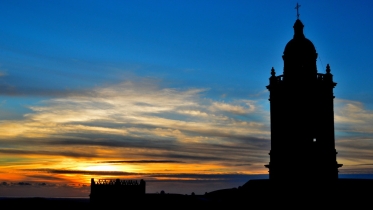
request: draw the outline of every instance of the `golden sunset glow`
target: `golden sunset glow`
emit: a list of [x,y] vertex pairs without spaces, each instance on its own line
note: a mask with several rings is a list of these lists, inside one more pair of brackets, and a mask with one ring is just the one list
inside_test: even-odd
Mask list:
[[[231,104],[220,102],[209,102],[210,104],[199,105],[203,100],[198,98],[199,90],[180,92],[158,89],[147,89],[131,98],[126,95],[126,91],[132,94],[138,87],[127,84],[123,84],[118,87],[114,86],[110,88],[110,95],[97,95],[93,98],[83,96],[52,100],[44,106],[32,107],[33,112],[26,115],[22,121],[0,121],[0,135],[2,144],[9,145],[0,149],[0,172],[4,181],[15,182],[29,181],[33,182],[82,184],[89,185],[91,178],[102,179],[112,178],[160,180],[199,180],[220,179],[200,176],[215,174],[267,174],[266,170],[263,166],[268,158],[269,138],[268,123],[243,120],[233,117],[237,114],[245,114],[252,117],[269,118],[260,102],[241,100]],[[359,132],[369,132],[369,128],[363,126],[372,122],[373,111],[366,109],[356,101],[336,100],[336,123]],[[364,168],[370,163],[370,151],[359,148],[348,139],[340,139],[338,151],[342,153],[348,148],[349,153],[359,156],[358,160],[346,159],[342,156],[338,159],[345,164],[344,170]],[[173,119],[167,116],[157,115],[148,116],[150,111],[161,113],[165,110],[183,115],[190,120]],[[151,110],[137,107],[139,103],[153,104]],[[156,95],[161,95],[164,100],[159,100]],[[350,167],[348,166],[364,165],[364,167]],[[125,110],[117,107],[130,107]],[[99,106],[106,106],[105,111]],[[126,86],[124,92],[121,86]],[[77,105],[71,108],[71,104]],[[103,92],[98,89],[97,93]],[[113,124],[120,126],[109,126]]]

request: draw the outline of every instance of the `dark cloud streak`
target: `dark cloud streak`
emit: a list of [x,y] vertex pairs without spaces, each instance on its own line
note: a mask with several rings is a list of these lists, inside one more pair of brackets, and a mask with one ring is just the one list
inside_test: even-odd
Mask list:
[[[142,176],[150,178],[170,178],[191,179],[195,179],[214,180],[233,179],[237,177],[246,176],[255,176],[255,175],[242,174],[238,173],[210,173],[206,174],[188,173],[173,173],[175,174],[167,173],[137,173],[121,171],[98,171],[76,170],[70,170],[56,169],[41,168],[37,169],[24,169],[23,171],[43,172],[47,173],[56,174],[71,174],[94,175],[109,175],[121,176],[119,175],[129,176],[133,175]],[[262,175],[256,175],[261,177]]]
[[28,150],[10,149],[0,149],[0,153],[6,154],[23,155],[43,155],[60,156],[77,157],[75,158],[84,157],[97,157],[97,155],[95,154],[90,153],[86,152],[73,152],[55,151],[38,151]]
[[[241,162],[250,159],[261,162],[260,159],[269,159],[266,155],[267,147],[269,147],[270,140],[250,137],[246,137],[245,140],[232,143],[219,143],[187,142],[179,142],[173,139],[169,140],[153,138],[154,139],[129,137],[124,138],[119,136],[111,135],[112,139],[105,139],[92,135],[83,135],[86,137],[69,139],[63,138],[35,139],[31,138],[26,138],[13,141],[2,140],[0,143],[4,147],[15,147],[30,148],[29,150],[23,149],[0,149],[0,153],[24,155],[29,154],[60,156],[83,158],[99,157],[103,158],[118,159],[130,153],[134,156],[130,159],[142,159],[143,157],[149,158],[153,161],[164,160],[170,161],[171,160],[177,163],[208,161],[230,162],[235,161]],[[93,152],[96,148],[105,149],[118,149],[115,155],[108,157]],[[51,146],[52,151],[36,151],[29,145]],[[126,161],[121,163],[153,163],[151,162],[128,162],[131,160],[122,160]],[[73,148],[73,151],[60,151],[64,148]],[[124,148],[123,153],[119,148]],[[61,148],[57,151],[53,148]],[[107,160],[110,161],[118,161],[116,160]],[[250,141],[253,143],[248,144]]]
[[120,160],[118,161],[108,161],[96,162],[99,163],[106,163],[115,164],[128,163],[139,164],[143,164],[160,163],[185,163],[182,161],[166,160],[142,160],[132,161]]

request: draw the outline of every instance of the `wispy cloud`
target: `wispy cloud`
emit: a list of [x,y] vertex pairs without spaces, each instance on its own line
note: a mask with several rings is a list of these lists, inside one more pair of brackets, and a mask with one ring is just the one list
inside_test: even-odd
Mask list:
[[371,126],[373,122],[373,110],[365,108],[362,102],[346,100],[336,100],[335,117],[335,121],[337,125],[337,129],[344,132],[368,133],[373,133],[373,130]]
[[248,114],[251,112],[255,111],[255,106],[253,100],[252,102],[244,100],[237,102],[244,105],[234,105],[226,103],[218,102],[213,102],[211,106],[210,105],[210,110],[218,112],[222,112],[221,111],[235,114],[242,115]]
[[[95,167],[121,167],[119,172],[111,173],[112,176],[125,174],[133,176],[158,173],[169,170],[173,173],[229,173],[233,172],[250,173],[266,173],[264,166],[269,160],[270,140],[269,112],[263,109],[268,100],[243,100],[223,101],[205,97],[206,89],[183,89],[161,88],[155,81],[146,80],[136,82],[130,81],[77,93],[46,100],[39,104],[29,107],[31,111],[21,120],[0,120],[0,156],[12,159],[13,167],[3,165],[3,170],[39,168],[50,166],[56,169],[42,172],[55,173],[57,178],[69,179],[68,176],[58,177],[60,173],[87,174],[105,176],[105,170],[90,172],[84,168]],[[365,108],[363,104],[353,101],[335,100],[335,115],[338,157],[338,161],[347,165],[368,164],[368,160],[372,158],[370,151],[373,147],[370,125],[373,121],[373,111]],[[28,176],[34,176],[41,171],[28,170]]]
[[345,164],[341,169],[341,173],[347,173],[359,171],[364,174],[367,171],[371,171],[369,164],[373,158],[372,152],[373,148],[373,131],[372,127],[373,119],[373,111],[367,107],[361,102],[348,100],[336,99],[335,102],[335,116],[336,146],[338,153],[338,162]]
[[249,100],[219,101],[203,97],[208,89],[184,89],[162,88],[154,81],[146,79],[141,81],[128,81],[113,85],[93,89],[88,91],[65,95],[46,100],[35,106],[30,106],[31,112],[25,115],[23,120],[8,120],[0,121],[0,155],[17,159],[24,165],[17,165],[17,160],[14,160],[15,166],[10,169],[39,168],[43,164],[36,162],[44,157],[43,165],[58,166],[56,170],[69,170],[83,175],[82,169],[92,167],[108,167],[114,165],[136,175],[140,171],[153,173],[163,171],[167,168],[175,173],[227,173],[231,171],[247,173],[258,173],[266,171],[263,166],[268,161],[269,141],[269,127],[268,114],[263,110],[262,104],[268,101]]

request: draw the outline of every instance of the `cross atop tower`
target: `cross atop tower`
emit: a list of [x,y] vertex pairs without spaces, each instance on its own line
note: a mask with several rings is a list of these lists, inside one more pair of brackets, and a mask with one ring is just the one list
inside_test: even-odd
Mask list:
[[299,19],[300,14],[299,13],[299,9],[301,5],[299,5],[298,2],[295,8],[297,11],[297,19]]

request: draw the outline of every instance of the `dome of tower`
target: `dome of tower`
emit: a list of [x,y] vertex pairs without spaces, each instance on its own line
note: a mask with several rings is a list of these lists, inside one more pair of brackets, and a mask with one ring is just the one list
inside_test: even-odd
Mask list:
[[301,21],[298,18],[293,26],[294,30],[294,35],[293,39],[290,40],[285,47],[284,54],[285,55],[298,55],[311,54],[315,54],[316,50],[312,42],[304,36],[303,32],[303,28],[304,26]]
[[284,54],[295,54],[316,53],[316,50],[313,44],[309,39],[305,38],[301,39],[293,39],[289,41],[285,47]]

